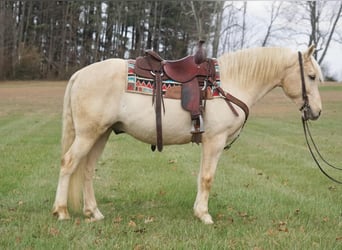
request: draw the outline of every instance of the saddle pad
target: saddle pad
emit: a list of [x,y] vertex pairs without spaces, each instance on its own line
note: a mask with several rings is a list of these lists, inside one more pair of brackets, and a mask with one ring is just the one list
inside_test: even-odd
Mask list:
[[[153,78],[147,78],[136,75],[134,70],[135,68],[135,60],[127,60],[128,69],[127,80],[127,85],[126,92],[142,94],[151,95],[153,94],[153,90],[154,80]],[[168,95],[165,95],[169,89],[176,87],[180,87],[182,83],[177,82],[172,80],[163,80],[162,83],[162,92],[163,94],[167,99]],[[218,85],[219,87],[220,85],[219,68],[217,61],[215,60],[216,81]],[[216,90],[214,86],[210,87],[211,92],[213,97],[218,97],[220,93]]]

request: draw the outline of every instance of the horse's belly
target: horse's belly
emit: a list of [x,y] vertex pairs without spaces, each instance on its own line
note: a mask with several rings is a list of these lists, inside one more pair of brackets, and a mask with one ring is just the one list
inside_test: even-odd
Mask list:
[[[119,129],[141,141],[151,144],[156,144],[156,116],[154,107],[152,104],[152,97],[136,94],[126,94],[121,103],[120,122],[118,123]],[[191,141],[191,121],[190,114],[181,108],[180,100],[165,99],[165,113],[162,111],[162,121],[163,143],[164,145],[177,144],[183,144]]]

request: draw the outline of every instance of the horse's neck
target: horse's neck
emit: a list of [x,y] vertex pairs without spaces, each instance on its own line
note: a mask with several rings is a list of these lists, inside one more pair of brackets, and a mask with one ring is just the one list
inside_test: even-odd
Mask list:
[[279,78],[277,79],[273,79],[267,82],[257,83],[254,85],[249,85],[250,89],[248,90],[250,99],[248,101],[251,105],[252,106],[255,104],[261,99],[268,93],[275,88],[275,87],[280,86],[281,79]]
[[[260,59],[260,65],[266,65],[264,68],[260,66],[248,65],[248,61],[242,65],[242,63],[236,63],[232,65],[229,64],[229,58],[224,58],[228,63],[224,65],[224,69],[225,73],[221,74],[222,87],[233,95],[245,102],[249,107],[253,106],[256,103],[269,92],[276,87],[281,85],[281,82],[286,72],[287,63],[279,63],[279,59],[277,62],[277,66],[275,68],[271,59],[266,63]],[[273,62],[276,64],[276,61]]]
[[255,81],[247,85],[244,85],[240,83],[238,83],[236,79],[231,79],[231,78],[227,80],[223,79],[222,80],[222,85],[223,89],[227,91],[231,94],[243,101],[248,107],[252,107],[255,104],[268,93],[273,89],[278,86],[280,86],[280,83],[281,79],[273,79],[267,82],[261,82]]

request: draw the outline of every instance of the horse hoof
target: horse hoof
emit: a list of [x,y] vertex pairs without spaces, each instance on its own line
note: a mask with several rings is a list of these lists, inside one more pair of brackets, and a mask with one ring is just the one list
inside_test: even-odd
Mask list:
[[195,212],[195,216],[199,219],[205,224],[207,225],[214,224],[214,223],[210,214],[208,213],[201,214],[201,215]]
[[211,215],[207,214],[205,215],[203,215],[200,219],[204,224],[209,225],[214,224],[213,220],[212,219]]
[[58,208],[54,208],[53,211],[53,215],[57,217],[59,221],[64,220],[69,220],[70,218],[70,216],[66,207],[60,207]]
[[99,221],[103,219],[104,219],[104,217],[97,207],[93,212],[92,212],[88,210],[84,212],[84,215],[87,217],[86,222],[92,222]]
[[94,216],[87,218],[85,220],[87,223],[96,222],[101,220],[104,219],[104,216],[100,217],[92,217]]
[[103,219],[105,217],[101,218],[89,217],[91,218],[86,218],[85,221],[86,223],[90,223],[99,221]]

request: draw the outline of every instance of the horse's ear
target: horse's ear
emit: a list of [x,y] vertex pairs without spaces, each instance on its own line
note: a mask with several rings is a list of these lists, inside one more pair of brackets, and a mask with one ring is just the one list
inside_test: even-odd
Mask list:
[[312,56],[315,51],[316,47],[315,49],[315,45],[311,45],[304,54],[305,57],[308,58]]

